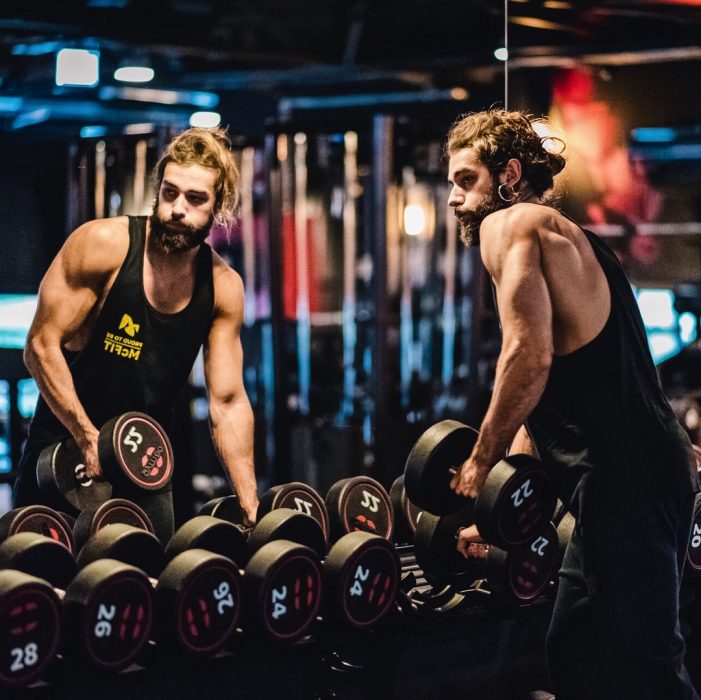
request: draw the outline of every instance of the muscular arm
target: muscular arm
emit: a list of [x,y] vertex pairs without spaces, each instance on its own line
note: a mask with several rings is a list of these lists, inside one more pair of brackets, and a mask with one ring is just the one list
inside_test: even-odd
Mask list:
[[215,272],[215,316],[204,351],[205,376],[209,399],[210,425],[214,446],[236,492],[248,520],[254,523],[258,501],[253,459],[253,414],[243,384],[243,356],[239,333],[243,315],[243,289],[240,278],[220,261]]
[[521,220],[516,212],[499,212],[500,216],[485,219],[482,229],[482,258],[495,284],[503,337],[502,349],[497,363],[493,395],[480,429],[480,434],[470,457],[456,474],[451,484],[457,492],[475,498],[489,470],[504,454],[524,422],[536,405],[545,387],[553,355],[552,320],[552,305],[542,266],[540,242],[538,232],[530,222]]
[[88,475],[94,478],[100,474],[96,450],[97,430],[90,420],[78,398],[71,375],[62,350],[83,328],[86,320],[98,301],[108,281],[118,268],[124,257],[128,240],[120,240],[115,224],[98,221],[92,221],[80,227],[68,239],[50,266],[40,286],[37,310],[30,328],[24,352],[24,360],[42,395],[51,409],[77,442],[85,456]]

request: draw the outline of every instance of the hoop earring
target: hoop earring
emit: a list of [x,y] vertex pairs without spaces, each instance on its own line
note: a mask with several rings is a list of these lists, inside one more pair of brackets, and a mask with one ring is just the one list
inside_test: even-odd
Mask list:
[[[501,183],[498,187],[497,191],[498,195],[505,203],[509,204],[513,202],[516,198],[517,194],[513,188],[505,183]],[[510,197],[505,196],[502,190],[503,187],[508,191],[510,191]]]

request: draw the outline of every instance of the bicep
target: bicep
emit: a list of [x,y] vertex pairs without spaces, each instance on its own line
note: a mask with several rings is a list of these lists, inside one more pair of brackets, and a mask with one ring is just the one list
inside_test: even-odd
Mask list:
[[100,298],[111,275],[115,274],[126,255],[129,241],[127,231],[118,223],[106,223],[99,220],[86,223],[69,236],[47,271],[40,285],[37,309],[30,333],[30,339],[58,340],[65,343],[78,332]]

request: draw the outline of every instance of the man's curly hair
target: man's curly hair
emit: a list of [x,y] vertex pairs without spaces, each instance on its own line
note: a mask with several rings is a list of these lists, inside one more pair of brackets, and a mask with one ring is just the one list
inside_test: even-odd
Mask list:
[[214,218],[217,224],[228,226],[235,221],[239,203],[239,171],[231,150],[231,142],[226,130],[222,128],[206,128],[194,127],[184,131],[172,139],[154,169],[154,178],[157,191],[160,189],[166,165],[171,161],[181,165],[199,165],[216,170]]
[[543,144],[547,141],[558,141],[564,145],[561,139],[551,136],[540,137],[533,127],[533,123],[537,121],[530,116],[521,112],[498,109],[492,109],[461,116],[452,126],[448,134],[445,149],[447,157],[461,149],[469,147],[474,148],[480,161],[485,164],[493,176],[497,175],[511,158],[519,159],[522,167],[522,176],[528,183],[538,197],[553,187],[553,179],[565,166],[565,160],[560,153],[553,153],[545,149]]

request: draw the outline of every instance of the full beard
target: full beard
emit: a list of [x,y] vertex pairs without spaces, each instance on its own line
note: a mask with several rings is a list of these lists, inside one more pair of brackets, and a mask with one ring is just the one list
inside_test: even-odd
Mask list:
[[509,205],[498,196],[498,185],[494,182],[491,191],[484,195],[475,209],[468,212],[455,212],[458,219],[459,235],[461,241],[468,247],[480,245],[480,226],[484,219],[490,214]]
[[149,218],[152,240],[167,253],[173,253],[184,252],[197,247],[203,243],[209,234],[213,221],[213,214],[204,226],[198,228],[191,226],[183,225],[170,221],[163,221],[159,216],[155,207],[153,212]]

